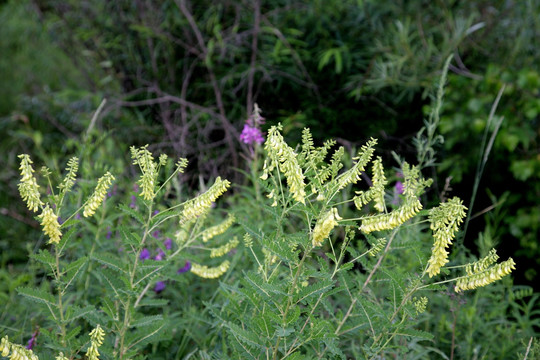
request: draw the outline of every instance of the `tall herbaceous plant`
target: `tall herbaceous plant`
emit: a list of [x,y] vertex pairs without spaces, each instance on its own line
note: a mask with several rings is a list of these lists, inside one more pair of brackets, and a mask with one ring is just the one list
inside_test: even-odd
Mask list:
[[[208,215],[217,200],[230,186],[229,182],[218,177],[210,187],[194,198],[163,208],[165,189],[174,200],[179,197],[171,195],[174,183],[187,165],[187,159],[179,159],[174,166],[164,154],[156,160],[146,146],[139,148],[131,147],[132,162],[140,171],[140,178],[125,191],[134,193],[130,204],[111,204],[111,194],[120,190],[112,187],[116,177],[108,171],[96,181],[93,193],[81,196],[84,180],[77,178],[79,163],[77,157],[69,160],[63,180],[55,186],[49,169],[43,168],[39,180],[36,175],[30,155],[20,155],[20,194],[30,211],[35,212],[48,242],[44,248],[32,256],[45,270],[47,280],[39,287],[24,287],[18,289],[19,294],[33,302],[47,319],[33,338],[33,345],[23,346],[15,343],[6,335],[1,338],[0,354],[14,360],[39,358],[32,350],[39,332],[38,343],[43,344],[60,360],[78,358],[85,354],[87,358],[131,359],[138,356],[144,358],[146,345],[171,338],[171,325],[163,310],[170,302],[156,295],[189,272],[203,278],[216,279],[228,270],[230,263],[224,256],[240,243],[235,237],[223,243],[219,238],[235,221],[232,215],[217,224],[208,221]],[[115,241],[110,237],[113,231],[117,234]],[[40,183],[48,190],[45,196]],[[172,169],[168,174],[163,170]]]
[[[243,241],[248,255],[253,258],[254,268],[246,270],[235,284],[221,284],[227,297],[225,305],[213,305],[212,312],[228,333],[226,351],[236,358],[275,359],[378,358],[387,352],[395,355],[405,351],[409,343],[432,339],[432,335],[417,328],[415,319],[429,307],[429,292],[446,290],[449,282],[453,284],[453,291],[460,292],[487,285],[509,274],[515,266],[513,259],[499,262],[495,250],[473,264],[449,264],[449,249],[468,210],[456,196],[431,209],[425,209],[420,197],[430,185],[432,180],[423,178],[417,166],[403,162],[400,167],[400,182],[392,186],[398,189],[398,197],[389,198],[390,189],[381,158],[375,155],[376,140],[372,139],[362,146],[349,169],[343,169],[344,147],[335,148],[335,141],[327,141],[320,147],[315,147],[309,129],[304,129],[301,144],[294,149],[285,142],[279,125],[270,128],[264,146],[266,156],[260,179],[269,201],[256,205],[264,211],[268,223],[263,226],[238,219],[245,230]],[[428,225],[432,234],[429,243],[412,234],[420,234],[408,229]],[[360,189],[361,182],[370,182]]]

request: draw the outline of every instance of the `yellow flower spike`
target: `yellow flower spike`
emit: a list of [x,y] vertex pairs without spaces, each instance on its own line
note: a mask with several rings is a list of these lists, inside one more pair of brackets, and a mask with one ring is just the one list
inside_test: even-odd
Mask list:
[[78,165],[79,165],[77,157],[72,157],[68,162],[66,167],[66,171],[67,173],[63,181],[59,186],[59,188],[63,190],[64,192],[68,192],[73,186],[75,182],[78,169]]
[[236,248],[239,243],[238,239],[235,237],[227,243],[217,248],[215,248],[211,249],[211,253],[210,256],[211,258],[220,257],[226,254],[233,249]]
[[399,208],[389,213],[370,216],[362,220],[362,224],[359,229],[365,233],[369,233],[375,231],[389,230],[397,227],[416,215],[422,208],[422,205],[418,199],[412,199],[414,200],[407,201]]
[[278,164],[280,170],[285,176],[289,190],[293,198],[298,202],[305,204],[305,195],[306,197],[304,178],[301,167],[298,163],[297,156],[293,149],[287,145],[279,131],[281,129],[281,125],[278,126],[274,126],[269,130],[266,143],[265,141],[265,149],[270,160],[269,164],[265,161],[264,171],[261,177],[263,180],[267,179],[269,173],[274,169],[276,164]]
[[464,290],[469,290],[488,285],[496,281],[501,279],[505,276],[510,274],[515,268],[515,261],[510,257],[507,261],[497,264],[479,273],[475,273],[471,275],[466,276],[457,280],[455,288],[455,292],[460,292]]
[[[142,173],[140,180],[137,182],[141,187],[141,192],[138,194],[145,200],[149,200],[153,199],[155,195],[154,191],[158,174],[157,169],[157,165],[155,162],[151,152],[147,150],[148,144],[138,149],[133,146],[130,148],[133,165],[139,165]],[[166,162],[166,157],[161,156],[160,161]]]
[[21,170],[21,179],[18,185],[19,192],[23,201],[25,201],[29,210],[36,212],[39,206],[43,205],[43,203],[40,199],[39,187],[33,174],[34,170],[31,165],[33,163],[28,154],[22,154],[18,156],[21,160],[19,169]]
[[313,232],[312,243],[314,247],[320,246],[323,242],[329,235],[333,228],[339,224],[337,220],[341,220],[336,208],[332,208],[327,212],[319,219],[315,225]]
[[235,219],[233,215],[230,215],[226,220],[219,224],[211,227],[205,230],[202,235],[202,241],[205,242],[218,235],[222,234],[234,223]]
[[99,360],[98,358],[100,354],[99,353],[98,349],[103,343],[105,333],[98,323],[98,325],[88,334],[90,335],[91,343],[86,353],[86,357],[90,360]]
[[231,263],[227,260],[216,267],[210,267],[193,263],[192,264],[190,271],[196,275],[200,277],[210,279],[214,279],[219,277],[225,273],[228,269]]
[[54,359],[59,360],[70,360],[67,357],[66,358],[62,352],[60,352],[58,356]]
[[105,173],[98,181],[98,183],[91,197],[87,201],[83,211],[83,216],[86,217],[92,216],[101,204],[105,198],[108,189],[112,183],[115,178],[110,172]]
[[373,185],[370,190],[373,194],[373,199],[375,203],[375,209],[379,211],[379,212],[383,212],[385,209],[384,192],[387,182],[386,178],[384,174],[384,170],[381,157],[377,157],[377,158],[373,163]]
[[191,200],[186,203],[182,212],[180,222],[182,224],[188,223],[187,222],[196,218],[205,212],[205,210],[209,209],[214,201],[225,192],[230,185],[230,182],[227,180],[223,180],[219,177],[217,177],[214,184],[206,192]]
[[49,238],[49,243],[59,244],[62,234],[60,230],[60,225],[58,221],[58,217],[55,215],[53,210],[47,205],[42,211],[42,213],[37,217],[41,219],[40,225],[41,224],[44,232]]
[[382,251],[385,246],[386,246],[387,242],[386,238],[378,238],[376,242],[368,252],[369,255],[373,257],[377,255],[380,251]]
[[357,157],[353,158],[356,161],[352,168],[343,173],[337,178],[338,190],[344,189],[347,185],[357,183],[360,179],[360,175],[365,169],[365,167],[372,157],[377,140],[372,138],[366,144],[362,146],[359,152]]
[[6,334],[0,341],[0,350],[1,354],[3,357],[7,357],[9,355],[10,349],[10,343],[8,339],[8,337]]
[[439,206],[430,210],[429,219],[435,240],[430,259],[429,258],[427,272],[431,278],[440,273],[440,269],[448,262],[449,253],[445,250],[451,244],[460,224],[465,216],[466,207],[462,205],[462,202],[459,198],[455,197],[448,201],[439,205]]

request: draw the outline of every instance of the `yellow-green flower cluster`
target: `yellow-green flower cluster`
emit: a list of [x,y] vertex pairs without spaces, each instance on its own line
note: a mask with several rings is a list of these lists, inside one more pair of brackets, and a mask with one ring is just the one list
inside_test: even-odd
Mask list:
[[366,144],[362,146],[357,156],[352,160],[355,160],[355,164],[350,169],[343,173],[336,179],[338,186],[338,191],[344,188],[348,185],[357,183],[360,179],[360,174],[364,171],[366,166],[372,157],[377,140],[372,138]]
[[253,239],[251,235],[247,233],[245,233],[243,237],[244,244],[246,248],[251,248],[253,245]]
[[10,343],[7,335],[0,340],[0,352],[1,356],[5,357],[10,356],[10,360],[39,360],[38,356],[31,351],[33,350],[27,349],[22,345]]
[[479,260],[471,264],[467,264],[465,268],[468,275],[473,275],[482,272],[486,269],[493,264],[495,264],[499,258],[497,254],[495,249],[491,249],[489,253],[486,256]]
[[455,291],[458,292],[465,290],[469,290],[485,286],[496,281],[509,274],[515,269],[515,263],[511,257],[508,260],[493,266],[478,273],[466,276],[457,280],[455,288]]
[[239,243],[238,239],[235,236],[234,238],[225,244],[217,248],[215,248],[211,249],[210,258],[220,257],[226,254],[233,249],[237,247]]
[[99,180],[98,178],[98,183],[91,197],[87,201],[83,211],[83,216],[86,217],[92,216],[101,204],[105,198],[108,189],[112,183],[115,178],[110,172],[105,173]]
[[55,357],[56,360],[69,360],[61,351],[58,356]]
[[323,242],[329,235],[333,228],[339,224],[337,220],[341,220],[336,208],[332,208],[327,212],[319,219],[315,225],[313,232],[312,243],[314,247],[320,246]]
[[44,233],[49,237],[49,243],[58,244],[62,235],[60,229],[60,225],[58,221],[58,217],[57,217],[52,209],[47,205],[42,211],[42,213],[37,217],[41,219],[40,224],[42,225]]
[[425,312],[428,302],[428,301],[427,297],[422,297],[419,299],[415,297],[411,300],[413,300],[413,305],[415,306],[416,312],[417,315],[421,313]]
[[67,173],[63,181],[59,186],[59,188],[63,190],[65,193],[69,191],[73,186],[75,182],[78,169],[78,158],[76,157],[72,157],[68,162],[66,168]]
[[359,191],[355,193],[358,195],[353,198],[355,206],[360,210],[361,208],[372,200],[375,202],[374,208],[380,212],[383,212],[385,209],[384,194],[385,186],[387,183],[385,176],[381,158],[377,156],[377,159],[373,163],[373,169],[372,186],[369,190],[365,191]]
[[90,346],[88,349],[86,353],[86,357],[90,360],[98,360],[99,354],[100,356],[98,349],[103,343],[105,333],[102,328],[98,325],[97,324],[96,328],[91,331],[89,335],[90,335],[91,342],[90,340]]
[[[139,165],[142,173],[140,180],[137,182],[141,187],[141,191],[139,195],[145,200],[149,200],[153,199],[155,195],[154,191],[156,184],[158,174],[157,167],[151,152],[147,150],[148,144],[138,149],[132,146],[130,149],[133,161],[133,165]],[[160,157],[160,163],[167,160],[166,158]]]
[[366,234],[374,231],[379,231],[392,229],[402,224],[414,216],[422,209],[422,205],[418,199],[411,199],[404,202],[401,207],[389,213],[370,216],[362,220],[362,224],[359,229]]
[[387,242],[386,238],[378,238],[376,242],[367,253],[371,256],[375,256],[381,251],[382,251],[385,246]]
[[430,228],[432,229],[435,240],[431,256],[428,262],[427,272],[431,278],[440,273],[440,269],[448,262],[448,252],[446,249],[451,244],[460,224],[465,216],[466,207],[462,205],[462,201],[459,198],[455,197],[435,208],[431,209],[429,214]]
[[28,154],[22,154],[18,156],[21,160],[20,165],[21,175],[21,179],[18,185],[19,192],[22,198],[26,203],[29,210],[36,212],[39,206],[43,205],[43,203],[40,199],[39,187],[33,174],[34,170],[31,165],[32,161]]
[[229,216],[226,220],[219,224],[211,227],[205,230],[202,234],[202,242],[206,242],[216,236],[222,234],[234,223],[235,219],[233,215],[229,215]]
[[190,271],[196,275],[203,278],[214,279],[219,277],[225,273],[228,269],[230,265],[230,261],[226,260],[217,267],[210,267],[193,263],[192,264]]
[[219,177],[217,177],[214,184],[204,193],[189,201],[185,205],[181,215],[180,223],[184,224],[191,220],[192,220],[204,213],[208,209],[209,209],[214,201],[226,191],[230,184],[229,180],[223,180]]
[[295,152],[285,142],[279,131],[281,129],[281,125],[277,126],[274,126],[269,130],[267,139],[265,143],[265,149],[270,160],[269,163],[265,161],[261,179],[265,180],[268,178],[268,174],[275,168],[277,163],[279,165],[279,169],[284,175],[293,198],[300,203],[305,203],[305,189],[304,176],[301,168],[297,160]]

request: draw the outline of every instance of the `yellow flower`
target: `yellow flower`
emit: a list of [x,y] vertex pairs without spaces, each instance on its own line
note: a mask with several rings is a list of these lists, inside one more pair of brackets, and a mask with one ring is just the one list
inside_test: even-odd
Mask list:
[[485,286],[496,281],[509,274],[515,269],[515,263],[511,257],[507,261],[500,263],[478,273],[471,274],[457,280],[455,288],[455,291],[458,292],[465,290],[469,290]]
[[21,160],[20,166],[21,174],[21,179],[18,185],[19,192],[22,198],[27,204],[28,209],[34,212],[37,212],[39,206],[43,205],[43,203],[40,199],[39,187],[33,174],[34,170],[31,165],[32,161],[28,154],[23,154],[18,156]]
[[43,226],[43,230],[46,235],[49,236],[49,243],[59,244],[61,236],[60,225],[58,221],[58,217],[55,215],[53,210],[47,205],[42,211],[42,213],[37,217],[41,219],[41,225]]
[[216,257],[220,257],[226,254],[237,246],[239,243],[238,239],[235,237],[227,243],[217,248],[215,248],[211,249],[211,252],[210,257],[212,258]]
[[332,208],[327,212],[319,219],[315,225],[313,232],[312,243],[314,247],[320,246],[323,242],[329,235],[333,228],[339,224],[337,220],[341,220],[336,208]]
[[465,216],[466,207],[464,206],[459,198],[455,197],[437,207],[430,210],[429,219],[435,240],[431,257],[428,261],[428,268],[426,270],[430,277],[439,274],[440,270],[448,261],[448,253],[446,249],[451,244],[460,224]]
[[97,209],[101,204],[105,198],[108,189],[112,183],[115,178],[110,172],[105,173],[99,180],[95,190],[92,196],[88,199],[84,208],[83,215],[84,217],[88,217],[93,215]]
[[210,208],[213,202],[226,191],[230,184],[229,180],[223,180],[219,177],[217,177],[214,184],[206,192],[191,200],[186,203],[182,212],[180,222],[182,224],[194,219],[204,213],[206,209]]
[[225,273],[228,269],[231,263],[227,260],[216,267],[210,267],[193,263],[192,264],[190,271],[196,275],[203,278],[214,279],[219,277]]
[[233,215],[230,215],[226,220],[219,224],[211,227],[205,230],[202,235],[202,241],[205,242],[218,235],[222,234],[234,223],[235,219]]
[[8,337],[6,334],[0,341],[0,350],[1,354],[3,357],[7,357],[9,355],[10,347],[10,343],[8,339]]

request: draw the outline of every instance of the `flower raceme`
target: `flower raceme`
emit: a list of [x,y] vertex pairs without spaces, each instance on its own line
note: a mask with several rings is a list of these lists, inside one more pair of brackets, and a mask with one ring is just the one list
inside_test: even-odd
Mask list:
[[58,216],[56,216],[53,210],[47,204],[42,212],[38,217],[41,221],[40,222],[43,228],[44,233],[49,237],[49,243],[58,244],[60,241],[61,236],[60,225],[58,221]]
[[181,215],[180,223],[184,224],[191,220],[192,220],[204,213],[208,209],[210,208],[213,202],[225,192],[230,185],[230,182],[227,180],[223,180],[219,177],[217,177],[214,184],[204,193],[189,201],[185,205]]
[[321,217],[317,222],[314,228],[313,232],[312,243],[314,247],[321,246],[323,242],[329,235],[333,228],[338,225],[338,220],[341,220],[336,208],[332,208]]
[[107,194],[107,191],[110,186],[115,178],[109,171],[100,178],[93,194],[87,201],[83,211],[83,216],[86,217],[92,216],[100,205],[101,205]]
[[21,175],[21,179],[18,185],[19,192],[22,198],[26,203],[29,210],[36,212],[39,206],[43,205],[43,203],[40,199],[39,187],[33,174],[34,170],[31,164],[33,163],[28,154],[22,154],[18,156],[21,160],[20,165]]

